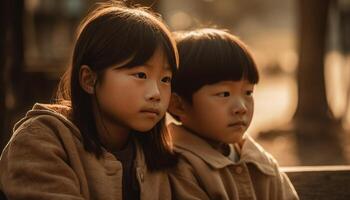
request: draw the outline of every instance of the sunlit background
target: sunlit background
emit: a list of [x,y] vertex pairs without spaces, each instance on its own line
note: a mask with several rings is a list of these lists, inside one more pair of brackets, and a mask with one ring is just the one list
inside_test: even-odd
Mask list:
[[[299,21],[300,17],[299,11],[302,0],[174,0],[159,0],[157,1],[136,1],[141,4],[150,6],[160,14],[172,31],[185,30],[203,27],[215,27],[229,30],[243,40],[250,47],[257,62],[261,76],[261,80],[254,91],[255,103],[255,112],[252,124],[247,132],[256,139],[271,153],[277,158],[281,165],[330,164],[348,164],[350,160],[350,104],[350,49],[349,40],[343,35],[349,33],[350,21],[350,0],[344,0],[332,1],[328,6],[326,34],[325,40],[326,46],[326,52],[323,58],[314,58],[324,60],[324,69],[320,66],[314,70],[325,70],[326,98],[333,117],[340,125],[341,129],[334,129],[336,137],[340,137],[339,143],[341,155],[335,151],[326,159],[319,158],[311,162],[309,157],[324,157],[322,149],[328,149],[327,140],[316,140],[323,142],[319,145],[309,145],[318,149],[314,151],[307,149],[310,154],[308,158],[300,159],[300,155],[306,155],[304,148],[300,153],[300,143],[296,141],[294,117],[298,104],[298,88],[297,78],[300,31]],[[80,19],[96,1],[88,0],[16,0],[12,1],[6,0],[8,6],[19,2],[23,3],[23,11],[14,9],[7,12],[9,19],[16,20],[15,16],[19,16],[21,23],[19,28],[6,22],[4,27],[11,26],[11,30],[6,32],[7,39],[2,53],[4,58],[2,65],[4,80],[7,84],[3,91],[5,99],[5,111],[1,113],[7,121],[1,139],[4,144],[11,133],[9,131],[15,121],[19,119],[34,102],[50,102],[50,98],[54,92],[56,84],[69,62],[76,28]],[[10,73],[18,70],[27,75],[25,79]],[[22,39],[21,48],[16,49],[18,37]],[[19,30],[23,33],[19,36],[15,34],[15,30]],[[322,134],[312,136],[323,138]],[[15,61],[22,58],[22,62]]]

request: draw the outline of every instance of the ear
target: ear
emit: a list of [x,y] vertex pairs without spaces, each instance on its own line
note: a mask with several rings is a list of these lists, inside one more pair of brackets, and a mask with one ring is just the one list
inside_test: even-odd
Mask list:
[[97,78],[97,77],[96,73],[91,70],[89,66],[86,65],[82,65],[79,72],[79,80],[80,84],[84,91],[88,93],[89,94],[93,94],[94,92],[94,88]]
[[172,93],[171,96],[169,105],[168,109],[169,113],[178,117],[181,122],[181,120],[184,116],[185,118],[186,113],[185,106],[185,102],[180,96],[175,93]]

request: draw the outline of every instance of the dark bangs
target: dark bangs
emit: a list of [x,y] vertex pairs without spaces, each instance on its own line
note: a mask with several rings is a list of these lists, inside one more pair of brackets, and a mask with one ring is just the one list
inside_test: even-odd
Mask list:
[[[100,72],[108,67],[130,60],[130,61],[121,67],[132,67],[144,64],[146,62],[152,57],[156,49],[160,47],[164,51],[172,71],[175,72],[177,68],[177,52],[175,43],[170,37],[171,33],[167,29],[164,24],[160,23],[154,16],[149,14],[146,10],[133,10],[133,15],[122,10],[116,10],[116,13],[112,12],[107,13],[97,18],[90,22],[90,27],[96,26],[90,30],[86,27],[85,31],[87,35],[94,35],[88,31],[96,31],[95,37],[101,37],[99,38],[94,38],[92,42],[96,41],[96,44],[92,44],[90,45],[98,48],[89,48],[90,52],[86,52],[85,63],[80,63],[80,65],[84,64],[90,66],[95,71]],[[81,33],[81,38],[84,39],[84,32]],[[120,15],[123,17],[116,17],[116,15]],[[143,20],[139,19],[144,16]],[[155,18],[151,20],[148,18]]]
[[154,53],[157,48],[162,48],[166,56],[170,66],[173,73],[175,73],[177,69],[177,55],[173,52],[176,52],[173,45],[174,45],[170,40],[168,36],[163,30],[160,30],[155,27],[145,26],[147,27],[139,27],[143,31],[136,31],[135,34],[138,33],[135,37],[139,39],[139,41],[129,41],[130,48],[134,51],[128,55],[134,55],[129,62],[123,66],[129,68],[141,65],[145,63],[152,57]]
[[227,80],[238,81],[244,79],[248,80],[250,83],[255,84],[259,82],[259,76],[256,65],[251,54],[243,43],[239,39],[224,31],[211,29],[201,29],[203,30],[193,31],[186,33],[180,33],[176,34],[180,61],[178,73],[174,78],[173,91],[183,97],[191,103],[192,94],[198,90],[203,86],[213,84],[222,81],[229,81]]

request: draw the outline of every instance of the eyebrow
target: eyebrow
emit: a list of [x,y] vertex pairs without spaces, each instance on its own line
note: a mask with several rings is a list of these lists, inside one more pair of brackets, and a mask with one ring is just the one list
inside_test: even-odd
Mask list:
[[230,84],[225,81],[221,81],[216,83],[212,84],[214,85],[219,86],[229,86]]
[[172,71],[170,65],[168,64],[167,64],[162,67],[166,70],[168,70]]
[[[163,64],[163,69],[166,70],[172,71],[172,69],[170,65],[169,64],[165,64],[164,66]],[[146,63],[141,65],[140,66],[150,67],[150,65]]]
[[[218,82],[213,84],[213,88],[214,86],[217,87],[228,87],[232,86],[228,83],[226,82],[228,81],[221,81],[223,82]],[[255,86],[256,85],[249,82],[245,82],[249,85]],[[237,81],[232,81],[235,82],[239,82]]]

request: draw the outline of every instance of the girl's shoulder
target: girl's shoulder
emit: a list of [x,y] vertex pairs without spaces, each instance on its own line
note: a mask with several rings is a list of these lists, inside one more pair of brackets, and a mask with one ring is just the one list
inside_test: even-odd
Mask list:
[[[42,139],[49,136],[54,136],[60,138],[64,136],[66,137],[70,135],[74,135],[80,139],[80,134],[78,129],[69,119],[65,113],[52,109],[51,105],[39,104],[35,104],[33,108],[29,111],[27,113],[24,118],[23,118],[16,123],[13,129],[13,134],[10,140],[10,142],[17,139],[22,138],[32,137],[33,139],[38,137]],[[68,112],[68,107],[65,111]]]
[[[4,149],[0,157],[0,180],[1,178],[0,188],[7,192],[16,191],[16,194],[12,194],[14,198],[26,195],[36,197],[48,195],[45,198],[53,197],[52,194],[59,196],[66,192],[72,192],[76,196],[80,195],[79,185],[78,175],[83,174],[79,170],[77,174],[77,169],[82,169],[81,165],[74,169],[72,163],[81,163],[83,154],[79,152],[84,152],[80,141],[74,138],[72,129],[64,121],[59,115],[43,109],[34,108],[26,114],[26,116],[15,125],[14,132],[10,140]],[[53,187],[56,191],[61,190],[61,194],[54,192],[50,193]],[[24,185],[26,189],[22,189]]]

